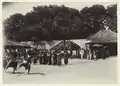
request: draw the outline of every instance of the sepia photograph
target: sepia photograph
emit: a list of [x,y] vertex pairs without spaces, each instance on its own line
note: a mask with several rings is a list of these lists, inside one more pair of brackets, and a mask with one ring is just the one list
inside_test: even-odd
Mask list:
[[117,67],[118,49],[117,51],[118,44],[117,35],[118,31],[117,26],[117,3],[109,2],[78,2],[46,2],[2,2],[2,17],[3,39],[3,55],[2,59],[3,77],[3,84],[116,84],[118,83]]

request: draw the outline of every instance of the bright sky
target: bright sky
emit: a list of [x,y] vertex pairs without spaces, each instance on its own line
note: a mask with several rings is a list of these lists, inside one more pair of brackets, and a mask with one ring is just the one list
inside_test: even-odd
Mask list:
[[69,2],[71,3],[65,2],[67,3],[63,2],[65,3],[58,2],[60,3],[52,3],[54,2],[49,3],[45,3],[41,2],[42,3],[36,2],[38,3],[34,2],[19,2],[15,3],[12,3],[7,5],[3,7],[2,14],[3,14],[2,19],[3,20],[10,16],[11,15],[15,13],[20,13],[24,14],[30,11],[31,11],[33,6],[42,5],[51,5],[49,4],[54,5],[54,4],[59,5],[63,5],[63,4],[68,7],[74,8],[80,10],[86,6],[90,7],[91,6],[95,4],[100,4],[105,6],[105,7],[111,4],[115,4],[115,3],[101,2],[103,3],[98,2],[100,3],[93,3],[91,2],[87,3],[89,2],[83,3],[77,3]]

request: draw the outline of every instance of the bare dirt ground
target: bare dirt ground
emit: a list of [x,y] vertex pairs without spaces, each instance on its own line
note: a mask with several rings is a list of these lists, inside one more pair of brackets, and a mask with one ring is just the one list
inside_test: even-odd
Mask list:
[[17,72],[18,73],[14,74],[12,72],[12,68],[10,68],[6,71],[4,71],[3,76],[3,83],[6,84],[116,84],[117,82],[117,58],[115,57],[111,57],[105,60],[100,59],[96,61],[92,60],[87,60],[73,59],[69,59],[69,64],[67,65],[62,65],[61,67],[57,66],[42,65],[36,64],[38,65],[32,65],[31,70],[29,75],[27,74],[24,75],[25,70],[24,68],[20,68]]

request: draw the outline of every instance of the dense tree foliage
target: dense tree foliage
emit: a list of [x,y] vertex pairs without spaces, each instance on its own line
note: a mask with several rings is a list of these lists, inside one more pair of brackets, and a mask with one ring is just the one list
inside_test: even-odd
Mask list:
[[84,23],[84,32],[86,33],[86,37],[87,36],[96,32],[101,29],[103,29],[103,25],[104,27],[103,23],[105,16],[107,13],[106,12],[106,8],[105,10],[104,6],[100,5],[95,5],[89,8],[86,7],[81,10],[80,13],[83,19]]
[[91,7],[84,7],[81,11],[71,8],[67,7],[63,5],[62,6],[52,5],[46,6],[39,6],[33,7],[33,9],[32,11],[25,14],[26,15],[18,14],[14,14],[12,15],[4,21],[4,28],[5,36],[6,36],[10,39],[16,39],[14,40],[24,41],[33,40],[37,43],[41,40],[62,40],[73,39],[77,39],[84,38],[100,30],[100,29],[104,29],[107,27],[112,30],[116,32],[117,32],[117,13],[116,15],[117,9],[117,5],[111,5],[106,8],[108,9],[105,9],[105,7],[101,5],[94,5]]
[[107,27],[113,31],[117,32],[117,5],[115,4],[116,5],[111,5],[107,7],[108,16],[107,17],[106,22],[106,26],[109,26]]
[[24,15],[20,14],[21,13],[17,13],[12,15],[4,21],[3,22],[4,29],[5,35],[5,36],[10,37],[17,37],[15,36],[20,34],[20,30],[24,27],[25,23],[24,22]]

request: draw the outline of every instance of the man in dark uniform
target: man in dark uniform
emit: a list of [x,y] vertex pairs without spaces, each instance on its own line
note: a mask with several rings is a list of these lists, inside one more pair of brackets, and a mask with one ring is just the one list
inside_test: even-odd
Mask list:
[[51,57],[52,57],[51,53],[49,51],[48,56],[48,65],[52,65],[52,61]]
[[73,52],[71,48],[70,53],[70,58],[72,59]]
[[61,59],[61,55],[60,50],[57,55],[57,65],[60,66],[62,64]]
[[53,58],[53,65],[57,65],[57,55],[58,54],[54,53]]
[[64,57],[64,63],[65,65],[68,64],[68,57],[69,55],[67,51],[66,50]]
[[105,56],[107,59],[110,55],[110,53],[108,49],[109,48],[106,48],[105,52]]
[[43,57],[43,64],[47,64],[47,56],[46,52],[44,52]]
[[109,47],[106,46],[104,47],[103,48],[103,52],[102,50],[103,54],[103,59],[105,59],[109,56],[109,52],[107,48]]
[[42,64],[42,59],[43,55],[42,52],[40,52],[39,57],[39,64]]

